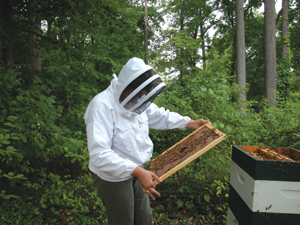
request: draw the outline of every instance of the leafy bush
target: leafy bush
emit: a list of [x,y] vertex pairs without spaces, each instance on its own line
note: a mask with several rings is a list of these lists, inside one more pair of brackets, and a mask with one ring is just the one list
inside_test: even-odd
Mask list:
[[[11,141],[16,141],[20,140],[20,135],[16,133],[14,133],[11,129],[15,127],[14,122],[17,118],[18,117],[10,116],[3,122],[0,121],[1,126],[0,129],[0,155],[1,163],[4,165],[8,165],[12,162],[18,162],[20,163],[23,159],[23,155],[17,149],[16,150],[12,144],[11,146]],[[8,169],[3,166],[0,170],[0,178],[4,181],[9,182],[12,187],[16,185],[16,183],[20,183],[22,180],[27,179],[24,175],[25,174],[16,172],[12,169]],[[0,197],[1,198],[7,199],[12,198],[16,198],[20,196],[18,196],[14,194],[6,194],[6,190],[1,190]]]
[[[2,212],[1,221],[2,219],[2,224],[98,224],[100,220],[104,224],[107,223],[106,211],[101,201],[97,196],[97,193],[93,185],[92,177],[88,174],[83,175],[78,179],[74,180],[67,176],[63,178],[57,175],[51,174],[47,174],[41,171],[40,173],[41,177],[39,182],[34,184],[28,182],[25,187],[21,188],[22,192],[22,197],[14,200],[5,200],[1,201],[0,208]],[[15,189],[14,191],[19,191]]]

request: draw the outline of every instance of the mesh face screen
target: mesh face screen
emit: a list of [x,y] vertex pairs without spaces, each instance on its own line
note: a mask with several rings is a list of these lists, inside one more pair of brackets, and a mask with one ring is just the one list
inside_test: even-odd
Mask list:
[[137,109],[133,110],[135,112],[139,114],[140,114],[147,109],[153,100],[164,90],[165,86],[165,85],[161,87],[160,87],[156,92],[140,106]]
[[140,113],[144,111],[159,94],[164,90],[165,84],[157,73],[151,69],[140,75],[129,84],[126,87],[122,93],[119,100],[121,105],[126,109],[132,112]]

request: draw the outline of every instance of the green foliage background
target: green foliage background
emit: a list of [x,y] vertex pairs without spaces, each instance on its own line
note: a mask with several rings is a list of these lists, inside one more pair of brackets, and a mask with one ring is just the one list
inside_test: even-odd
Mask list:
[[[0,216],[1,224],[107,224],[105,208],[96,193],[88,168],[88,154],[83,116],[85,109],[92,97],[108,86],[113,74],[117,74],[128,59],[134,56],[143,58],[144,20],[143,5],[138,1],[96,1],[92,0],[34,1],[32,6],[21,0],[2,0],[1,5],[2,10],[0,41],[0,87]],[[269,106],[263,95],[263,70],[264,62],[263,49],[263,16],[253,12],[262,2],[253,2],[245,9],[246,27],[247,59],[248,101],[243,103],[238,101],[239,90],[235,82],[233,36],[234,1],[211,1],[206,6],[204,1],[190,1],[188,6],[182,1],[173,1],[169,4],[162,4],[163,13],[176,15],[172,25],[162,32],[160,25],[163,19],[154,6],[149,6],[148,11],[151,51],[150,62],[165,78],[167,89],[156,99],[155,104],[195,119],[202,118],[209,119],[215,127],[227,135],[227,139],[156,187],[163,197],[152,202],[155,224],[221,224],[226,221],[232,144],[258,146],[262,145],[300,148],[300,89],[298,59],[299,11],[298,2],[290,11],[290,58],[278,61],[279,106],[275,108]],[[39,18],[46,24],[38,43],[41,50],[42,60],[42,72],[31,71],[28,59],[28,35],[33,25],[30,20],[32,16]],[[150,134],[155,146],[153,157],[161,153],[193,131],[189,130],[156,131],[151,129]],[[196,13],[204,12],[203,18],[215,25],[221,36],[195,38],[194,33],[202,24],[196,18]],[[204,61],[199,52],[202,42],[201,38],[205,38],[209,46],[206,53],[205,69],[196,65]],[[13,46],[14,64],[6,62],[5,48]],[[218,9],[223,13],[220,21],[210,13]],[[278,37],[278,46],[282,40]]]

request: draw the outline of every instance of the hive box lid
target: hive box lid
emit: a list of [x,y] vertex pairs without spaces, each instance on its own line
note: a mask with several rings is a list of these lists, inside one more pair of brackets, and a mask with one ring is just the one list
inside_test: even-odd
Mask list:
[[[295,181],[300,182],[300,164],[296,162],[295,163],[291,162],[276,160],[265,160],[257,159],[248,152],[253,152],[261,147],[258,146],[241,146],[233,145],[232,150],[232,160],[246,172],[255,180],[266,180],[289,181]],[[282,151],[290,151],[298,157],[300,158],[300,151],[290,148],[276,148],[277,150]]]

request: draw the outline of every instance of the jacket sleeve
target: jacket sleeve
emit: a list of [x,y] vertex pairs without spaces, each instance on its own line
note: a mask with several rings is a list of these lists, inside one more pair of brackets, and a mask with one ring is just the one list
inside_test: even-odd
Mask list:
[[147,108],[146,112],[148,117],[148,123],[150,128],[162,130],[173,129],[177,128],[182,130],[186,129],[186,125],[190,122],[191,118],[187,116],[181,116],[180,114],[173,112],[171,112],[163,107],[159,108],[153,103]]
[[105,180],[112,181],[111,178],[114,177],[118,180],[123,179],[129,179],[132,173],[137,166],[136,164],[131,161],[127,159],[122,158],[111,149],[113,136],[113,123],[112,113],[108,111],[103,109],[99,110],[99,107],[94,107],[97,109],[89,109],[85,116],[86,127],[87,137],[87,141],[90,159],[90,168],[94,173],[99,174],[98,170],[100,171],[102,176],[106,176],[101,178]]

